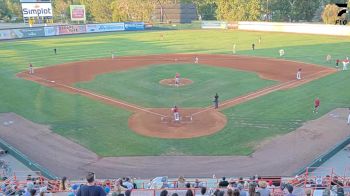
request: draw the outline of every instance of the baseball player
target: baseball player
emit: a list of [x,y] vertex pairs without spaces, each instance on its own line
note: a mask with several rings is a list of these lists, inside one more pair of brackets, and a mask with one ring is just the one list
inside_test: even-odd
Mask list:
[[252,50],[255,50],[255,44],[253,42],[252,46]]
[[320,101],[318,97],[317,97],[314,102],[314,108],[313,113],[318,113],[318,110],[320,105]]
[[177,88],[180,84],[180,74],[178,73],[176,73],[175,78],[175,85]]
[[54,54],[57,55],[57,50],[58,49],[54,48]]
[[336,61],[336,69],[339,70],[339,64],[340,60],[338,58]]
[[180,117],[178,107],[175,105],[172,109],[174,120],[175,122],[179,122],[180,121]]
[[214,104],[214,108],[217,109],[218,109],[219,103],[218,97],[219,99],[218,93],[216,93],[216,95],[214,97],[214,102],[213,100]]
[[195,60],[195,62],[193,63],[198,64],[199,60],[199,59],[196,55]]
[[32,63],[29,63],[29,74],[34,74],[34,71]]
[[285,52],[284,49],[280,49],[279,52],[280,57],[284,56]]
[[297,80],[301,80],[301,73],[302,69],[300,67],[297,72],[296,77]]
[[349,108],[349,113],[348,117],[347,124],[350,125],[350,106]]
[[326,57],[326,61],[329,63],[331,60],[331,55],[329,53]]
[[235,54],[236,54],[236,44],[233,44],[232,53]]
[[112,59],[116,58],[115,57],[115,50],[112,50],[111,53]]
[[347,65],[349,64],[349,60],[347,56],[345,60],[343,60],[343,70],[347,70]]

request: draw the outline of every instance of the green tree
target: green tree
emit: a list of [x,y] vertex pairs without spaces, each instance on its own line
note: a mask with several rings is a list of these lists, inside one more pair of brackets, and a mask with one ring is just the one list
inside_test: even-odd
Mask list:
[[260,20],[261,16],[261,4],[260,0],[249,0],[247,3],[247,5],[246,20],[253,21],[255,21]]
[[71,5],[71,1],[67,0],[55,0],[52,2],[53,4],[54,17],[61,20],[61,22],[66,21],[67,21],[69,13],[69,8],[68,10],[70,3]]
[[338,18],[339,7],[334,4],[327,4],[322,14],[322,19],[325,24],[335,24],[335,23]]

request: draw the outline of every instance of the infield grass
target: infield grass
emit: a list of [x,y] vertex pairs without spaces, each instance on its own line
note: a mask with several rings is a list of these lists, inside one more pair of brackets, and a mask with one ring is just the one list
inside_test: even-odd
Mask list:
[[[277,83],[273,81],[260,79],[258,75],[254,73],[235,70],[234,69],[194,64],[179,64],[173,65],[156,65],[120,72],[101,75],[96,77],[93,81],[75,84],[77,87],[87,89],[105,95],[123,100],[127,102],[147,107],[171,108],[174,104],[180,107],[206,107],[212,104],[213,98],[216,92],[220,95],[220,101],[224,101],[262,88]],[[178,87],[161,85],[159,81],[174,77],[175,73],[181,73],[181,77],[190,79],[194,82],[187,86]]]
[[[239,54],[262,56],[278,58],[278,50],[282,48],[286,51],[286,59],[296,60],[328,66],[334,66],[334,62],[327,64],[324,57],[329,53],[334,58],[342,59],[349,55],[350,37],[343,37],[274,33],[230,31],[187,30],[189,31],[169,31],[163,32],[165,40],[160,42],[159,37],[161,33],[156,31],[81,35],[6,42],[0,42],[0,112],[14,112],[34,122],[51,126],[53,131],[79,143],[102,156],[164,155],[170,154],[189,155],[247,155],[252,153],[257,144],[266,139],[290,132],[301,126],[303,122],[317,118],[335,108],[350,106],[350,72],[340,72],[312,82],[297,88],[275,92],[228,109],[222,112],[229,118],[227,126],[221,131],[211,136],[189,139],[178,140],[150,138],[138,135],[129,130],[127,122],[130,112],[101,103],[83,96],[66,93],[17,78],[15,74],[26,69],[29,62],[36,66],[47,66],[66,62],[77,61],[102,57],[109,57],[112,49],[116,50],[118,55],[138,55],[168,53],[219,53],[230,54],[234,42]],[[321,106],[319,114],[315,115],[311,112],[313,100],[317,95],[321,100]],[[258,37],[262,35],[262,44],[256,44],[257,50],[252,51],[250,46],[253,42],[257,43]],[[53,48],[58,48],[58,55],[53,55]],[[212,92],[205,99],[212,96]],[[187,102],[188,106],[194,102]]]

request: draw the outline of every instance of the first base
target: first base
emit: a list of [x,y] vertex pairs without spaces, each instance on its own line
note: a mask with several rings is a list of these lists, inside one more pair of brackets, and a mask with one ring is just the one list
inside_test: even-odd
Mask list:
[[55,83],[55,81],[50,81],[53,83]]

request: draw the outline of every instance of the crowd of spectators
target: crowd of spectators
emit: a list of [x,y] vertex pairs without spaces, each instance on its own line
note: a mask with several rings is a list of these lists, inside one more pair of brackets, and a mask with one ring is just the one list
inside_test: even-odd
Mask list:
[[[329,196],[333,195],[344,196],[344,182],[336,176],[326,176],[322,178],[322,182],[317,182],[318,179],[307,181],[291,181],[288,183],[282,183],[277,179],[265,179],[255,176],[248,179],[239,178],[237,179],[222,177],[215,186],[208,186],[207,181],[202,181],[198,179],[190,181],[186,180],[182,175],[177,180],[169,182],[164,178],[160,178],[161,185],[153,188],[158,189],[160,196],[224,196],[286,196],[313,195],[316,191],[322,192],[321,196]],[[21,195],[30,196],[39,195],[41,196],[58,192],[64,192],[69,196],[102,196],[106,195],[119,196],[131,196],[134,190],[138,189],[137,184],[133,182],[133,179],[128,177],[112,180],[95,181],[95,174],[91,172],[86,175],[86,181],[76,182],[69,182],[65,176],[60,180],[47,180],[42,177],[33,177],[28,174],[25,184],[20,184],[12,180],[4,180],[1,187],[1,192],[7,195]],[[149,183],[140,189],[152,188]],[[303,184],[302,188],[296,184]]]

